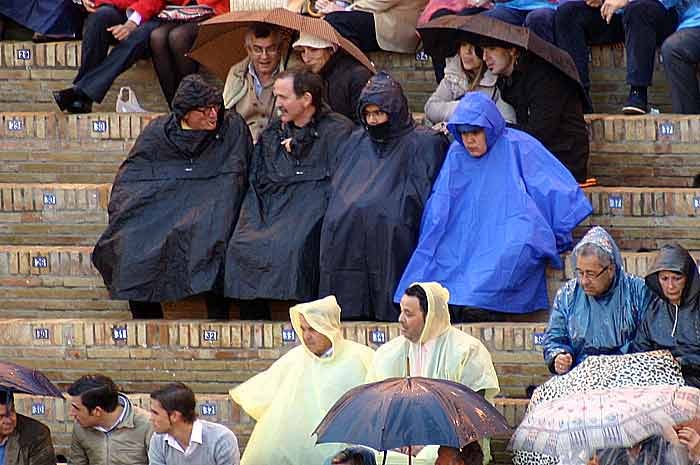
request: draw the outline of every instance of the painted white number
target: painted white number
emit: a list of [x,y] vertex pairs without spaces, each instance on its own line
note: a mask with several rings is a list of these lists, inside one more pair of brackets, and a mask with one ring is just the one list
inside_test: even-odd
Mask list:
[[19,131],[22,131],[24,128],[24,120],[22,119],[13,118],[7,121],[8,132],[9,131],[15,132]]
[[35,328],[34,331],[34,339],[43,340],[48,340],[50,337],[50,330],[47,328]]
[[95,120],[92,122],[93,128],[93,132],[99,133],[103,133],[107,132],[108,128],[108,125],[107,121],[103,120]]
[[55,194],[49,193],[44,193],[43,196],[43,203],[46,205],[56,205],[57,203],[57,198]]
[[203,330],[203,340],[209,342],[214,342],[218,340],[218,331],[214,330]]
[[382,330],[373,330],[370,334],[370,339],[372,343],[377,344],[382,344],[386,343],[386,335],[384,331]]
[[31,50],[29,49],[18,49],[17,52],[17,59],[22,60],[30,60],[31,58]]
[[201,414],[204,416],[215,416],[217,413],[217,409],[215,404],[205,404],[201,405]]
[[296,340],[296,335],[294,330],[290,328],[283,328],[282,331],[282,340],[285,342],[291,342]]
[[128,332],[126,327],[113,327],[112,330],[112,336],[115,341],[126,341],[128,336]]
[[534,333],[533,336],[533,345],[538,346],[542,346],[544,343],[545,337],[545,333]]
[[48,266],[48,258],[44,256],[34,256],[36,257],[32,257],[32,266],[38,268],[47,268]]
[[609,207],[612,209],[622,209],[623,207],[623,201],[622,197],[616,196],[610,196],[609,199]]
[[33,403],[32,405],[31,414],[35,416],[41,416],[45,415],[46,411],[45,406],[43,403]]

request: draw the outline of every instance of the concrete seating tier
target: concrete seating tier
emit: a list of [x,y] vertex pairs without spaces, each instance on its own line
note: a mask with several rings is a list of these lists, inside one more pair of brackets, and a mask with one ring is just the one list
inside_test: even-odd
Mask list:
[[[199,393],[225,393],[233,386],[248,379],[266,368],[298,343],[289,322],[177,320],[59,319],[28,318],[0,320],[0,349],[3,359],[41,370],[63,390],[77,378],[87,373],[98,371],[116,379],[127,392],[151,392],[155,387],[174,380],[185,382]],[[545,328],[545,323],[475,323],[456,326],[480,339],[490,351],[498,374],[503,396],[512,398],[525,397],[528,386],[540,384],[550,377],[542,359],[541,334]],[[345,337],[374,348],[380,345],[374,341],[389,340],[399,335],[399,323],[347,322],[343,325]]]
[[[44,423],[50,428],[56,453],[68,456],[70,449],[71,434],[73,426],[73,420],[68,416],[69,402],[60,399],[25,395],[17,395],[15,400],[17,411],[22,414],[32,417]],[[198,395],[197,412],[200,418],[224,424],[237,434],[239,444],[242,448],[246,445],[255,423],[228,395],[214,394],[202,395]],[[496,407],[507,419],[511,427],[516,428],[524,416],[528,403],[528,399],[514,399],[498,398],[495,403]],[[505,450],[506,443],[502,440],[493,440],[492,450],[495,464],[508,464],[509,454]],[[148,410],[150,400],[149,393],[133,393],[128,395],[133,404]]]
[[[50,91],[70,86],[80,63],[80,41],[42,44],[6,41],[0,45],[0,108],[8,107],[16,111],[55,111],[55,107]],[[608,113],[619,113],[630,89],[625,83],[625,58],[624,49],[618,46],[592,46],[590,68],[592,81],[591,96],[597,111]],[[402,82],[413,111],[422,111],[424,103],[436,86],[430,58],[422,56],[381,52],[369,54],[378,69],[389,71]],[[136,93],[142,106],[149,111],[164,111],[166,107],[150,61],[143,60],[118,79],[102,104],[94,106],[96,111],[114,111],[117,92],[121,86],[130,86]],[[664,112],[671,111],[669,89],[662,67],[657,59],[653,86],[650,90],[650,104]]]

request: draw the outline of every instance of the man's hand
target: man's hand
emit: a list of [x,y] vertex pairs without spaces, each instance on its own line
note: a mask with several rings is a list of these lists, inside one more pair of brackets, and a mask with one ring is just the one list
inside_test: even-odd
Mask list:
[[90,0],[82,0],[82,4],[88,13],[92,13],[95,12],[96,8],[94,1]]
[[614,14],[619,10],[627,6],[630,0],[605,0],[602,5],[601,10],[601,15],[604,20],[609,24],[611,21]]
[[558,354],[555,358],[554,363],[555,372],[560,375],[567,373],[571,368],[573,361],[571,354],[567,353]]
[[317,11],[323,14],[327,14],[338,11],[345,11],[345,8],[336,4],[334,1],[328,0],[317,0],[315,4]]
[[107,28],[107,31],[111,32],[117,41],[122,41],[126,39],[132,32],[138,28],[138,25],[132,21],[129,20],[123,24],[114,26]]
[[685,445],[688,449],[689,455],[692,463],[698,463],[700,460],[700,434],[692,428],[685,426],[676,431],[681,444]]

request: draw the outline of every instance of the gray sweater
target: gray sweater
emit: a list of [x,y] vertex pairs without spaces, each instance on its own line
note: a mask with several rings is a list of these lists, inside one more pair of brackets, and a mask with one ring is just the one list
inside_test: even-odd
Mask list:
[[233,432],[225,426],[215,423],[202,420],[195,420],[189,446],[186,450],[187,454],[183,453],[180,446],[174,438],[166,433],[156,433],[152,436],[149,449],[149,465],[240,465],[240,454],[237,439]]

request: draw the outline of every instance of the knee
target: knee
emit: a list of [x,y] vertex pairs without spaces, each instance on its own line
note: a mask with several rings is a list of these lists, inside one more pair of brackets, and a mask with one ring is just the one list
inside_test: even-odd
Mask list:
[[678,33],[674,33],[666,39],[663,43],[661,47],[661,52],[663,59],[664,63],[670,62],[679,56],[683,45],[682,35]]
[[554,19],[557,24],[561,24],[565,27],[570,24],[572,24],[579,16],[579,5],[577,5],[578,2],[571,1],[564,3],[558,7],[554,14]]
[[168,44],[171,51],[184,54],[190,50],[196,38],[196,33],[190,29],[187,25],[172,28],[168,36]]
[[545,9],[539,9],[531,12],[527,15],[524,23],[525,27],[532,29],[537,29],[544,28],[551,29],[553,25],[555,16],[555,10]]
[[98,28],[104,28],[108,24],[114,23],[114,18],[122,16],[118,9],[111,5],[106,4],[100,6],[92,13],[88,15],[85,21],[85,29]]
[[623,14],[623,23],[628,24],[638,22],[642,22],[649,23],[653,22],[660,12],[663,12],[665,8],[661,3],[655,0],[652,1],[640,0],[629,2],[625,8]]
[[150,40],[150,45],[152,49],[162,51],[168,45],[169,28],[165,27],[158,27],[151,32],[149,40]]

